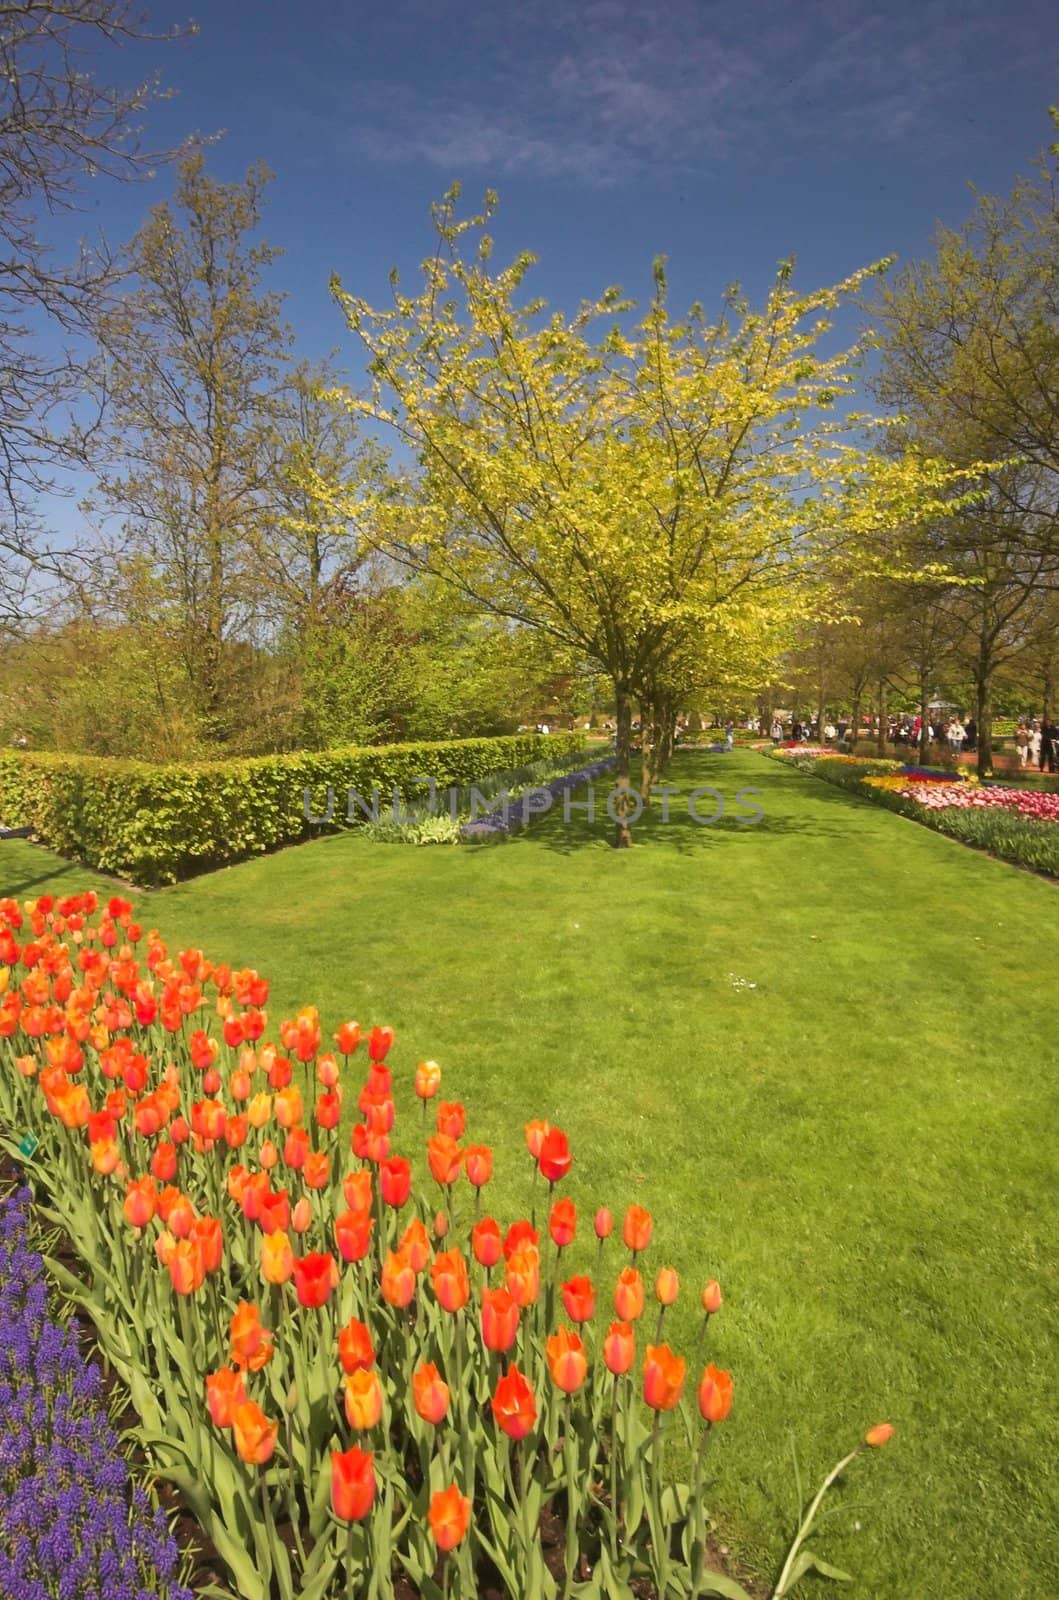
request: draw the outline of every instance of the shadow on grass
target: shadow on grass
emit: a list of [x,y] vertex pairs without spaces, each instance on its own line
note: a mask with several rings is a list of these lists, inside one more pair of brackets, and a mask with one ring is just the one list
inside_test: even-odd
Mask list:
[[[748,775],[743,762],[733,771],[722,756],[711,762],[697,754],[675,759],[665,781],[678,791],[668,799],[668,816],[658,795],[632,824],[634,843],[686,855],[712,848],[733,848],[739,840],[800,836],[832,839],[857,832],[856,813],[865,807],[877,814],[879,809],[872,801],[774,764]],[[566,855],[588,848],[610,848],[616,827],[605,809],[613,786],[598,780],[594,787],[594,818],[587,811],[589,786],[572,795],[568,817],[561,801],[503,842],[510,843],[526,836],[550,850]],[[781,787],[813,801],[812,810],[801,811],[797,804],[769,805],[769,793]],[[691,813],[690,798],[695,790],[697,816]],[[821,816],[821,808],[831,808],[828,817]],[[762,813],[753,821],[755,807]]]

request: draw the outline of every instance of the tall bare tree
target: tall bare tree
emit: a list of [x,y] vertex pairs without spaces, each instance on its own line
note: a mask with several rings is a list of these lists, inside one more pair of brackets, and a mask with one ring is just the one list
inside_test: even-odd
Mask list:
[[193,152],[180,161],[175,203],[156,206],[131,246],[136,285],[101,321],[100,385],[110,396],[106,443],[114,468],[100,479],[103,498],[123,517],[130,542],[147,553],[166,582],[182,616],[186,662],[203,725],[217,740],[225,737],[224,647],[256,605],[247,575],[247,550],[257,546],[272,514],[278,397],[288,360],[290,335],[281,317],[282,296],[263,288],[262,278],[280,251],[256,238],[269,172],[258,165],[240,183],[221,183],[206,174],[202,152]]
[[22,616],[31,572],[55,568],[59,557],[47,549],[35,510],[37,495],[53,486],[56,469],[78,457],[77,434],[70,428],[70,410],[84,394],[83,336],[91,334],[102,296],[113,286],[121,265],[103,238],[82,244],[73,260],[59,261],[47,237],[48,220],[79,209],[89,180],[144,178],[166,155],[146,150],[141,142],[140,116],[162,92],[156,76],[129,87],[118,87],[95,76],[95,63],[129,41],[173,37],[150,32],[126,0],[5,0],[0,6],[0,370],[0,619],[10,624]]

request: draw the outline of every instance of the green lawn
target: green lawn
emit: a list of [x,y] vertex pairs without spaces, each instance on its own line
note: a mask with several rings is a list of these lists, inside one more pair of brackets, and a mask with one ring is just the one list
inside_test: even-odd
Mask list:
[[[754,1570],[768,1573],[795,1516],[791,1442],[807,1478],[817,1479],[869,1424],[888,1418],[899,1433],[850,1476],[813,1546],[858,1576],[845,1594],[877,1600],[1016,1600],[1059,1595],[1059,1478],[1054,1441],[1056,1309],[1059,888],[758,756],[686,754],[675,759],[672,782],[760,786],[766,818],[756,826],[698,827],[685,818],[640,829],[640,848],[612,853],[605,827],[547,819],[510,843],[473,849],[412,849],[340,835],[140,898],[144,924],[273,977],[273,1023],[300,1001],[316,1001],[329,1027],[348,1016],[395,1025],[398,1073],[428,1054],[443,1063],[447,1093],[468,1103],[472,1136],[499,1145],[498,1167],[519,1170],[495,1200],[514,1204],[523,1169],[521,1123],[538,1114],[564,1126],[577,1156],[571,1190],[586,1212],[636,1198],[656,1215],[657,1262],[672,1260],[685,1286],[673,1340],[691,1350],[700,1281],[718,1275],[727,1299],[711,1330],[713,1357],[735,1373],[736,1407],[715,1443],[712,1505],[732,1546]],[[0,844],[0,891],[25,896],[100,880],[22,842]],[[416,1122],[396,1124],[410,1146]]]

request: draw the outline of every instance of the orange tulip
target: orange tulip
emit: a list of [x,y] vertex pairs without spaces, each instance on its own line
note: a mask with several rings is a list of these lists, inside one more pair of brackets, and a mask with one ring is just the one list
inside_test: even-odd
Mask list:
[[262,1128],[272,1115],[272,1097],[265,1091],[260,1091],[253,1095],[247,1105],[246,1114],[250,1126],[256,1129]]
[[539,1234],[529,1219],[520,1219],[510,1226],[504,1239],[503,1246],[503,1253],[506,1259],[510,1259],[517,1249],[525,1243],[530,1243],[536,1248],[539,1244]]
[[435,1214],[433,1227],[434,1237],[436,1241],[440,1241],[446,1237],[449,1229],[449,1223],[448,1218],[444,1211],[438,1210]]
[[225,1367],[206,1377],[207,1402],[213,1422],[217,1427],[226,1428],[231,1425],[233,1408],[247,1399],[242,1373]]
[[701,1415],[709,1423],[716,1424],[725,1420],[731,1408],[733,1393],[733,1383],[729,1372],[717,1369],[712,1363],[705,1368],[697,1393],[698,1403]]
[[230,1334],[232,1349],[232,1362],[241,1369],[256,1371],[268,1364],[273,1352],[271,1333],[261,1325],[258,1307],[246,1301],[240,1301],[230,1321]]
[[231,1419],[237,1453],[244,1462],[254,1465],[264,1465],[271,1457],[275,1447],[279,1426],[278,1422],[269,1423],[261,1408],[254,1401],[245,1401],[233,1407]]
[[561,1326],[557,1333],[546,1340],[546,1355],[553,1382],[565,1393],[572,1394],[582,1385],[587,1373],[587,1359],[583,1342],[577,1334]]
[[349,1262],[364,1259],[370,1249],[371,1233],[375,1220],[369,1215],[347,1210],[335,1219],[334,1228],[336,1243],[343,1260]]
[[387,1256],[382,1268],[381,1279],[381,1292],[387,1303],[397,1308],[403,1308],[411,1302],[416,1290],[416,1277],[407,1254],[402,1251],[394,1252],[390,1251]]
[[339,1520],[349,1522],[361,1520],[368,1515],[373,1503],[376,1490],[373,1454],[354,1447],[344,1452],[331,1452],[332,1473],[331,1482],[331,1499],[333,1512]]
[[887,1423],[883,1423],[874,1426],[868,1430],[865,1436],[865,1442],[869,1447],[878,1448],[886,1444],[895,1432],[894,1425]]
[[571,1321],[579,1325],[592,1320],[595,1307],[595,1293],[591,1278],[582,1275],[573,1278],[563,1284],[561,1289],[564,1306]]
[[303,1180],[308,1188],[314,1190],[321,1190],[328,1184],[330,1173],[330,1157],[325,1151],[308,1153],[303,1168]]
[[274,1111],[277,1123],[287,1131],[301,1124],[304,1114],[304,1108],[301,1092],[295,1084],[277,1091],[274,1100]]
[[345,1413],[350,1426],[359,1431],[372,1429],[381,1419],[383,1407],[383,1394],[379,1377],[373,1369],[359,1367],[344,1378]]
[[223,1235],[220,1220],[209,1217],[204,1217],[193,1222],[188,1238],[198,1244],[201,1249],[204,1269],[207,1274],[219,1270],[223,1257]]
[[448,1410],[450,1390],[442,1379],[436,1365],[428,1362],[424,1364],[415,1371],[412,1379],[413,1401],[417,1414],[425,1421],[436,1426],[442,1421]]
[[455,1182],[459,1174],[463,1154],[453,1137],[445,1134],[437,1134],[429,1140],[427,1146],[428,1161],[432,1176],[439,1185],[448,1186]]
[[498,1223],[492,1217],[486,1217],[474,1225],[472,1232],[472,1247],[475,1258],[480,1265],[490,1268],[498,1262],[502,1253],[502,1237]]
[[534,1303],[538,1297],[540,1288],[540,1259],[537,1247],[527,1242],[519,1247],[508,1260],[505,1272],[505,1286],[520,1307],[525,1308]]
[[710,1280],[703,1289],[701,1297],[701,1302],[706,1315],[712,1315],[718,1312],[722,1304],[722,1295],[719,1283],[715,1280]]
[[467,1179],[474,1188],[479,1189],[491,1180],[493,1169],[493,1152],[489,1147],[482,1145],[467,1146],[464,1155],[464,1168]]
[[635,1254],[647,1249],[653,1230],[653,1221],[649,1212],[641,1206],[634,1204],[628,1207],[623,1224],[623,1240],[626,1247]]
[[177,1173],[177,1147],[171,1142],[167,1140],[160,1142],[156,1147],[151,1159],[151,1170],[154,1177],[164,1183],[172,1182]]
[[197,1242],[184,1238],[177,1243],[167,1263],[173,1288],[179,1295],[189,1295],[195,1293],[204,1283],[205,1269],[201,1247]]
[[320,1094],[317,1099],[316,1106],[316,1118],[320,1127],[329,1130],[334,1129],[338,1124],[341,1116],[342,1098],[340,1090],[336,1090]]
[[291,1219],[291,1225],[294,1231],[300,1235],[305,1233],[311,1224],[312,1218],[312,1213],[309,1199],[304,1195],[299,1198],[293,1209]]
[[293,1170],[299,1170],[303,1168],[310,1153],[309,1135],[303,1127],[299,1126],[291,1129],[284,1144],[283,1153],[284,1163]]
[[576,1233],[576,1208],[572,1200],[564,1198],[555,1202],[551,1210],[549,1221],[549,1230],[553,1241],[558,1248],[564,1248],[574,1241]]
[[373,1367],[375,1360],[375,1353],[369,1328],[356,1318],[352,1318],[340,1331],[338,1337],[339,1357],[343,1371],[347,1376],[358,1370]]
[[[93,1143],[90,1147],[91,1162],[95,1171],[104,1176],[114,1173],[120,1162],[120,1151],[117,1143],[113,1138]],[[164,1177],[164,1172],[156,1169],[155,1160],[152,1158],[152,1171],[156,1177]]]
[[157,1195],[156,1185],[153,1176],[131,1181],[128,1186],[123,1206],[124,1216],[131,1226],[139,1228],[145,1227],[155,1214]]
[[438,1102],[436,1130],[438,1134],[447,1135],[456,1141],[463,1136],[466,1126],[466,1114],[464,1106],[459,1102]]
[[437,1063],[432,1061],[424,1061],[417,1065],[414,1084],[416,1096],[425,1101],[435,1096],[440,1088],[441,1078],[441,1070]]
[[418,1217],[413,1219],[403,1233],[399,1242],[399,1249],[408,1259],[414,1273],[419,1273],[425,1266],[430,1258],[431,1252],[430,1239],[424,1224]]
[[528,1150],[534,1161],[538,1160],[543,1142],[550,1130],[550,1124],[538,1119],[528,1122],[525,1126],[525,1137]]
[[610,1372],[619,1376],[628,1372],[632,1367],[635,1356],[635,1337],[633,1329],[630,1324],[623,1322],[613,1322],[610,1327],[603,1346],[603,1354],[604,1362]]
[[275,1143],[270,1139],[266,1139],[262,1144],[258,1157],[261,1167],[267,1172],[271,1171],[279,1161],[279,1152]]
[[316,1074],[318,1082],[326,1089],[331,1090],[339,1083],[339,1067],[333,1052],[327,1052],[319,1056],[316,1065]]
[[472,1500],[461,1494],[456,1484],[448,1488],[432,1495],[428,1515],[431,1531],[439,1550],[447,1552],[455,1548],[464,1537],[469,1526]]
[[372,1207],[372,1187],[373,1181],[370,1169],[362,1168],[348,1174],[343,1180],[343,1192],[348,1206],[352,1211],[362,1213],[370,1212]]
[[431,1278],[435,1295],[446,1311],[454,1312],[462,1308],[469,1298],[470,1288],[466,1261],[458,1249],[452,1249],[437,1256],[431,1267]]
[[664,1411],[673,1410],[679,1401],[685,1377],[686,1365],[685,1359],[675,1356],[667,1344],[647,1347],[644,1371],[644,1400],[653,1410]]
[[498,1427],[511,1438],[518,1440],[526,1437],[533,1429],[537,1416],[536,1403],[532,1388],[514,1363],[500,1380],[491,1401],[491,1408]]
[[641,1276],[635,1267],[626,1267],[620,1274],[615,1288],[614,1299],[614,1309],[619,1319],[624,1322],[635,1322],[644,1310],[644,1291]]
[[262,1275],[267,1282],[276,1285],[281,1285],[287,1282],[292,1274],[294,1258],[287,1232],[278,1231],[267,1235],[262,1239],[261,1262]]
[[661,1307],[669,1307],[675,1302],[679,1291],[679,1279],[675,1269],[668,1267],[662,1267],[657,1276],[655,1286],[655,1295]]
[[505,1288],[487,1289],[482,1290],[481,1307],[481,1323],[483,1342],[486,1348],[492,1351],[505,1353],[513,1347],[517,1334],[519,1322],[519,1307],[509,1292]]

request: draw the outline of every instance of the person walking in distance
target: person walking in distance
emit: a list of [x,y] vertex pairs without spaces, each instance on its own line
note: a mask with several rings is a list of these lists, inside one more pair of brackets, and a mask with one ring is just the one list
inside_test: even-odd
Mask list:
[[1049,716],[1042,720],[1039,763],[1039,770],[1055,773],[1057,769],[1057,757],[1059,757],[1059,727],[1057,727],[1053,717]]

